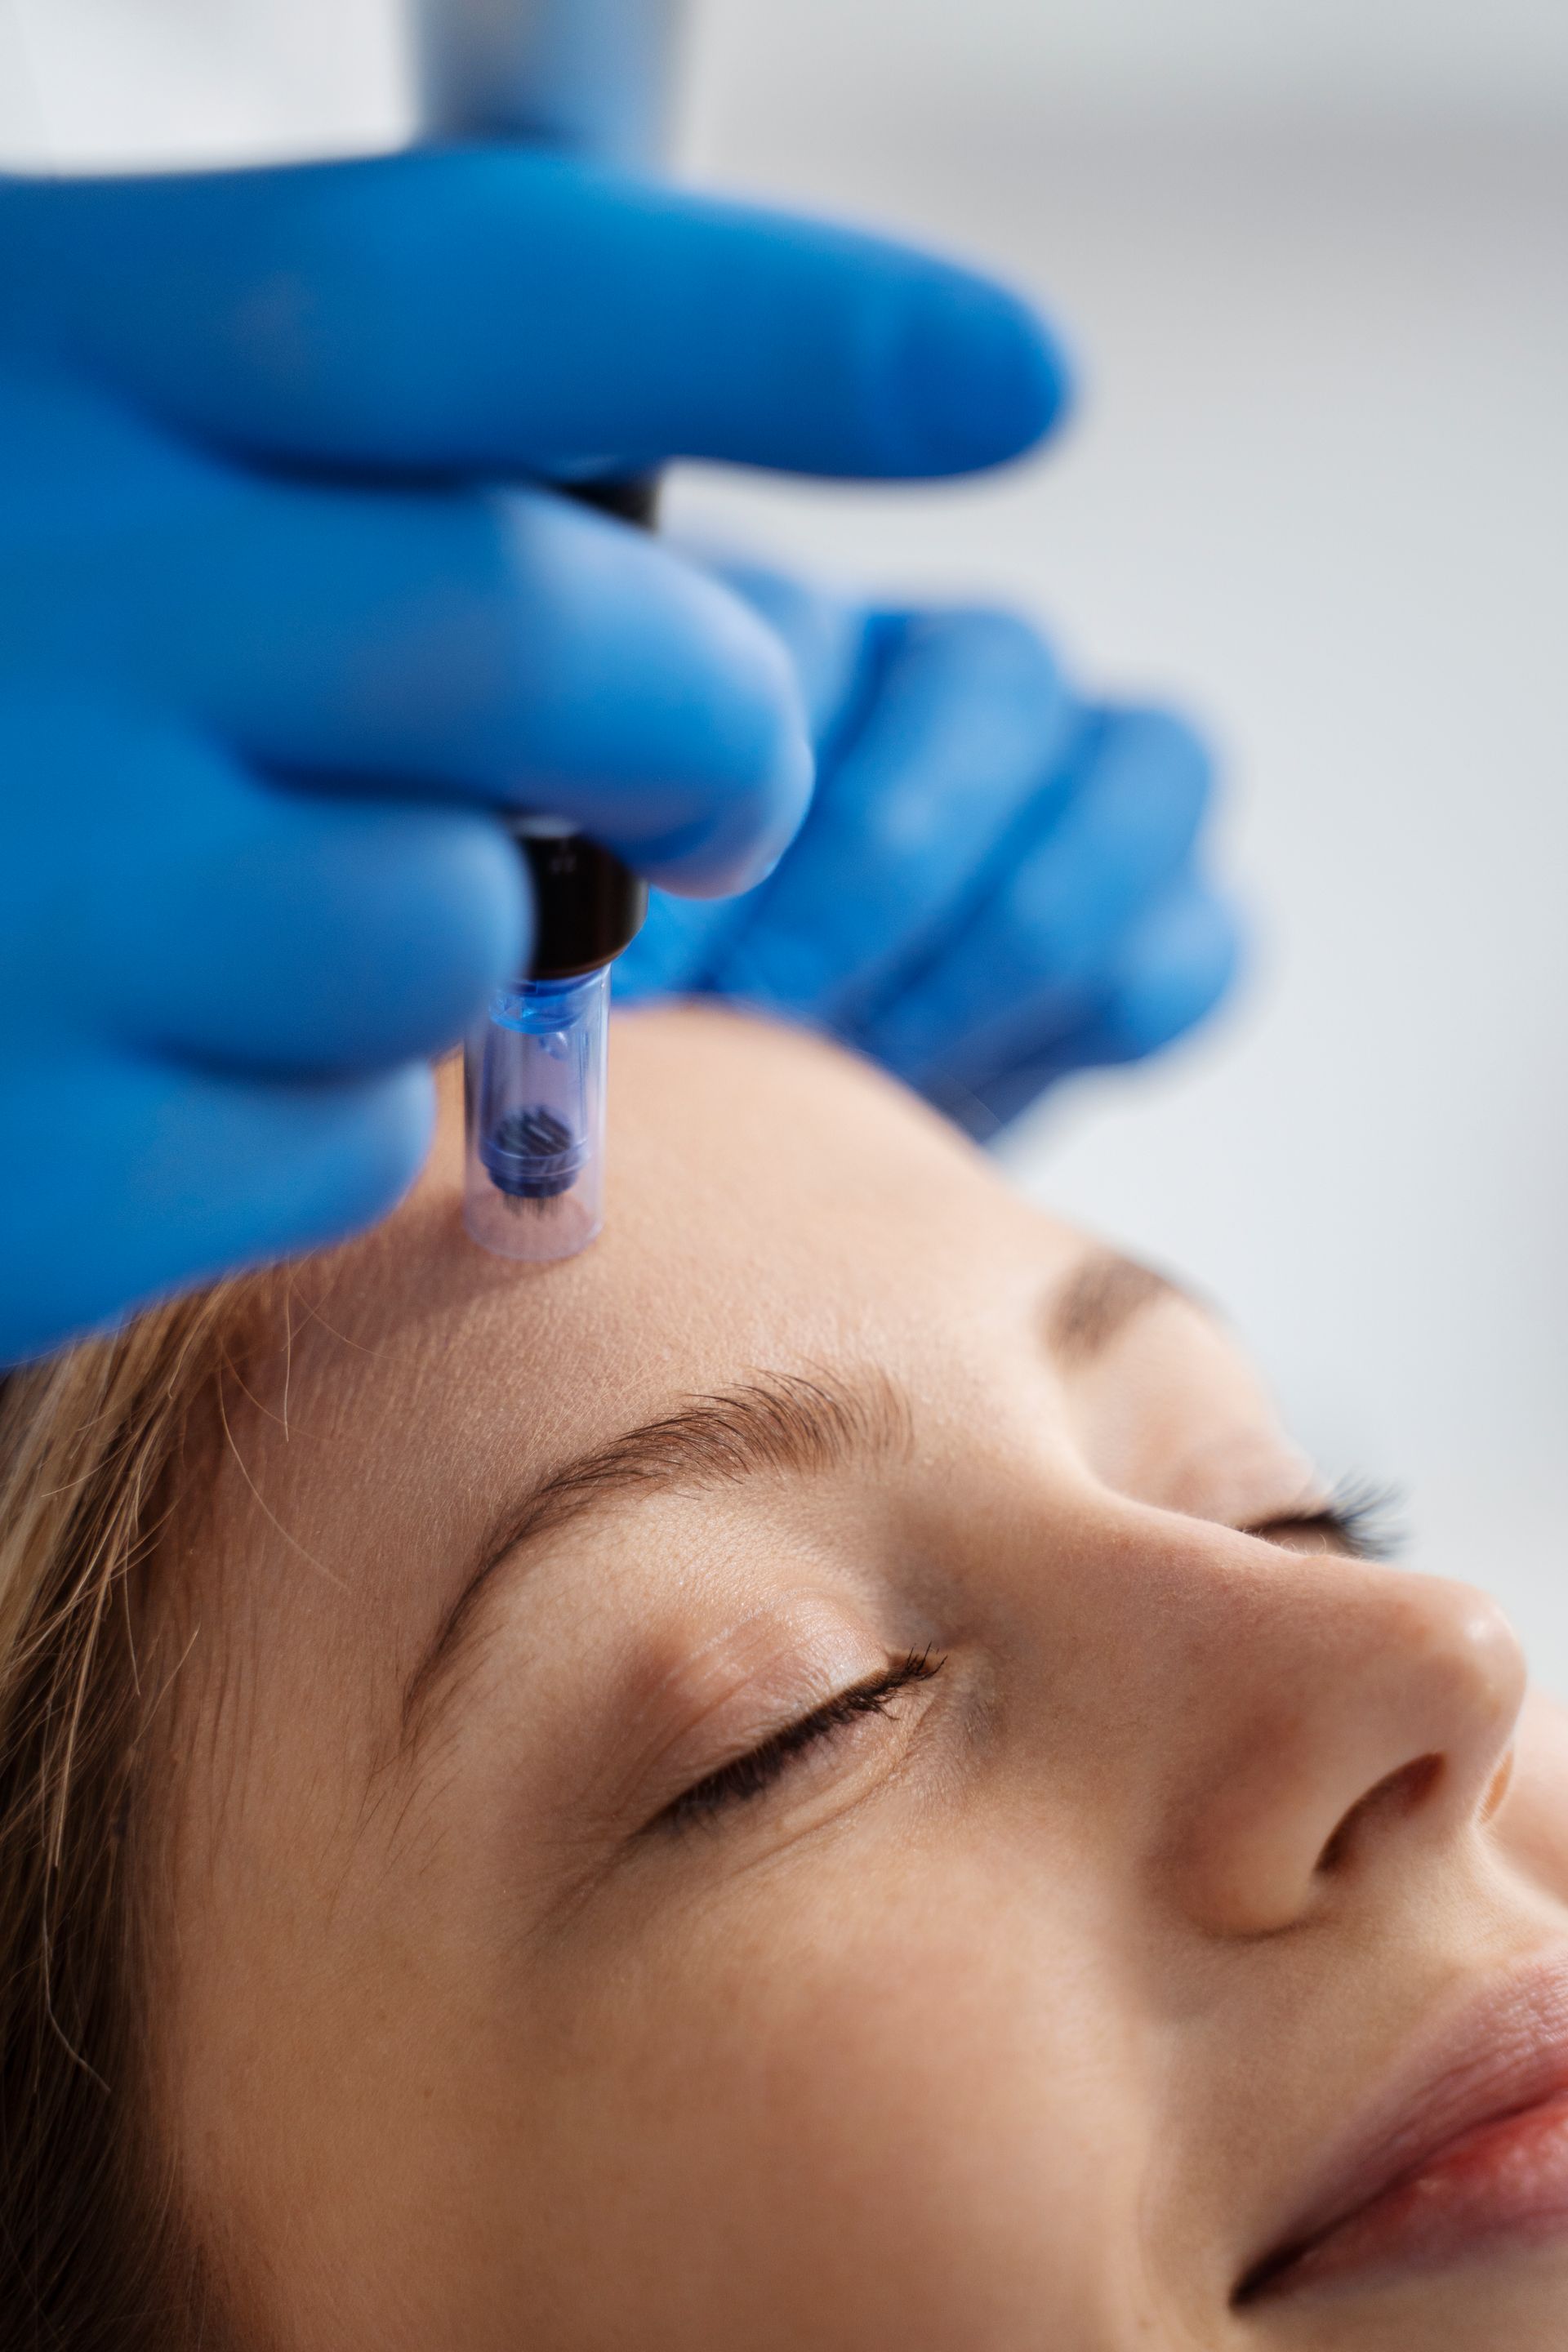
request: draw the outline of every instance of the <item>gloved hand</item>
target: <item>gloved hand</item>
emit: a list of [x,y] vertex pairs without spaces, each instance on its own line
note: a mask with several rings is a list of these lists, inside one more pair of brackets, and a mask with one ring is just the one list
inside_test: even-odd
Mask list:
[[1191,1027],[1225,994],[1237,959],[1237,930],[1230,907],[1205,877],[1203,833],[1212,779],[1203,743],[1181,719],[1154,709],[1089,705],[1067,684],[1040,638],[1016,618],[990,611],[868,612],[752,566],[720,567],[788,645],[807,704],[818,756],[818,787],[804,828],[769,881],[720,906],[689,906],[655,891],[647,926],[616,969],[623,1001],[667,992],[731,995],[821,1024],[898,1072],[973,1133],[989,1137],[1069,1070],[1147,1055]]
[[620,179],[537,153],[479,150],[327,166],[127,182],[0,182],[0,1361],[17,1360],[170,1287],[336,1237],[387,1208],[420,1162],[431,1108],[425,1058],[450,1042],[521,952],[528,919],[516,859],[490,810],[525,805],[571,816],[675,891],[729,891],[767,871],[806,807],[813,763],[795,680],[776,636],[721,583],[647,537],[521,482],[639,469],[678,454],[834,474],[924,477],[992,464],[1031,445],[1059,406],[1062,372],[1042,329],[1015,299],[963,271],[889,244]]

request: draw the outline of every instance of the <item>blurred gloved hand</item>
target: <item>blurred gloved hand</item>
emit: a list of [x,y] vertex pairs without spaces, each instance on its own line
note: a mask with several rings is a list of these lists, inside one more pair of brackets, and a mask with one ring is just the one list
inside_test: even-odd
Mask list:
[[1203,744],[1180,719],[1153,709],[1089,705],[1074,693],[1037,634],[1014,617],[985,610],[868,613],[755,568],[721,567],[788,645],[807,704],[818,754],[818,790],[801,833],[770,880],[722,906],[685,906],[656,891],[647,926],[616,969],[623,1000],[663,992],[725,994],[821,1024],[899,1073],[975,1135],[991,1136],[1068,1071],[1148,1055],[1190,1028],[1224,996],[1237,958],[1233,911],[1205,877],[1204,829],[1212,776]]
[[517,861],[492,812],[519,805],[570,815],[674,891],[731,891],[767,872],[806,808],[813,760],[795,680],[774,632],[702,568],[538,485],[695,456],[830,474],[922,477],[989,465],[1031,445],[1059,406],[1062,373],[1046,333],[1014,298],[964,272],[893,245],[619,179],[537,153],[475,150],[326,166],[142,181],[0,182],[0,1362],[39,1349],[166,1288],[338,1236],[388,1207],[419,1164],[431,1112],[425,1058],[449,1042],[520,953],[529,922]]

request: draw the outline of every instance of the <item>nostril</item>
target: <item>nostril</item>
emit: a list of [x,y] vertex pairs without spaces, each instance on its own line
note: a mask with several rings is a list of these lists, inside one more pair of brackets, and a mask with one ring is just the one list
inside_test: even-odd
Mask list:
[[1373,1786],[1344,1815],[1324,1846],[1315,1867],[1318,1875],[1332,1875],[1346,1866],[1359,1843],[1373,1826],[1409,1816],[1426,1804],[1444,1770],[1444,1758],[1435,1752],[1411,1760]]

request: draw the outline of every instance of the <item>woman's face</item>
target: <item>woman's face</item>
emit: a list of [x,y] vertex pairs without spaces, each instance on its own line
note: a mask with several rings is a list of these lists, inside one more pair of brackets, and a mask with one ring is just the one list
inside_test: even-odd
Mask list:
[[1509,1632],[1477,1593],[1354,1558],[1231,1340],[1200,1307],[1012,1197],[977,1156],[885,1082],[801,1039],[714,1014],[628,1019],[616,1039],[609,1228],[580,1260],[543,1270],[489,1260],[462,1238],[455,1114],[422,1189],[380,1235],[299,1278],[289,1347],[246,1367],[213,1522],[184,1546],[176,1704],[179,1812],[161,2018],[174,2145],[197,2225],[261,2342],[302,2352],[1067,2352],[1562,2347],[1568,2315],[1567,1862],[1551,1826],[1567,1781],[1542,1719],[1509,1770],[1521,1675]]

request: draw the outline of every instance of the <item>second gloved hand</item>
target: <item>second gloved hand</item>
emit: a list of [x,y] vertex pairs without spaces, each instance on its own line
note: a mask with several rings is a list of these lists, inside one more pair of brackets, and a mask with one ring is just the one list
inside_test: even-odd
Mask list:
[[791,651],[818,742],[819,788],[803,831],[768,882],[721,907],[684,906],[656,891],[647,927],[616,971],[622,1001],[668,992],[727,995],[821,1024],[895,1070],[972,1132],[989,1137],[1071,1070],[1152,1055],[1195,1025],[1226,994],[1238,960],[1236,916],[1205,871],[1211,762],[1190,726],[1163,709],[1088,702],[1068,683],[1038,635],[1013,615],[984,610],[868,612],[758,569],[727,565],[724,573],[768,619]]

